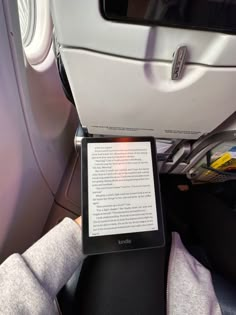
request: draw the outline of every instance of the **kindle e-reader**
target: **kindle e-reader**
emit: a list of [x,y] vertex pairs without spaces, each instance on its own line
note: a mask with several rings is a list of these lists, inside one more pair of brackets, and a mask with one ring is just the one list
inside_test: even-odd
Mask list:
[[129,137],[125,138],[82,138],[81,151],[82,177],[82,234],[83,252],[86,254],[97,254],[129,250],[133,250],[164,246],[165,240],[163,219],[156,154],[155,138],[150,137]]

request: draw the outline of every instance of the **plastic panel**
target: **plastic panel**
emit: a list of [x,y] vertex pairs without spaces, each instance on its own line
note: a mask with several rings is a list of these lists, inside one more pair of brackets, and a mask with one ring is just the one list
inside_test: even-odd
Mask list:
[[188,49],[188,62],[222,66],[225,65],[231,66],[236,65],[235,53],[236,49],[236,36],[213,32],[208,32],[174,28],[162,27],[153,27],[131,24],[117,23],[106,20],[101,16],[98,0],[91,0],[87,1],[81,0],[51,0],[52,8],[52,13],[58,42],[64,46],[87,49],[115,55],[141,59],[171,61],[173,58],[173,54],[179,45],[187,45]]
[[[53,202],[53,197],[49,189],[40,172],[33,153],[22,109],[22,105],[16,80],[9,41],[2,1],[0,1],[0,53],[1,57],[0,70],[0,123],[1,127],[0,140],[1,145],[0,164],[0,199],[1,203],[0,212],[0,256],[2,260],[11,253],[16,252],[21,252],[39,238]],[[14,36],[14,33],[9,36]]]
[[69,163],[60,185],[59,189],[55,197],[56,202],[65,208],[72,212],[78,216],[81,215],[81,163],[80,154],[73,154],[73,155]]
[[68,102],[63,92],[55,61],[55,59],[52,47],[43,62],[34,67],[29,64],[23,54],[21,40],[20,30],[17,12],[17,5],[16,1],[5,1],[5,11],[8,30],[14,35],[10,37],[11,52],[13,56],[15,73],[19,90],[26,122],[34,152],[41,171],[51,191],[55,194],[65,169],[73,147],[73,139],[78,123],[78,119],[76,111],[73,105]]
[[93,134],[136,135],[151,135],[156,137],[188,139],[197,139],[203,134],[208,133],[214,129],[232,114],[235,110],[235,96],[236,68],[214,68],[192,65],[186,66],[184,77],[179,81],[170,80],[171,67],[168,63],[158,62],[145,62],[109,56],[91,52],[66,48],[62,48],[61,52],[76,103],[82,125],[88,128],[89,132]]
[[57,224],[62,221],[65,217],[68,217],[72,219],[76,219],[77,216],[69,211],[60,206],[55,203],[54,203],[51,211],[45,226],[44,229],[43,234],[47,233],[47,232]]

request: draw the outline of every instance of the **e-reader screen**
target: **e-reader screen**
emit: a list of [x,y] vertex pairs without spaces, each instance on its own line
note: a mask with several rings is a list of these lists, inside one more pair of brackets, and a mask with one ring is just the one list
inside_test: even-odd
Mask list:
[[87,153],[88,165],[88,176],[89,216],[89,237],[150,231],[158,230],[154,183],[151,149],[150,142],[113,142],[109,143],[88,143]]
[[83,203],[83,245],[86,253],[103,252],[142,248],[160,245],[164,242],[163,229],[163,224],[156,161],[155,143],[154,139],[148,137],[140,138],[128,138],[86,139],[82,144]]

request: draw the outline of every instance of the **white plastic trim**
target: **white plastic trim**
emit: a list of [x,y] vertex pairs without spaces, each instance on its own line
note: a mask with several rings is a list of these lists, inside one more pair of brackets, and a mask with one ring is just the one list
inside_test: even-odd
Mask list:
[[35,20],[35,0],[18,0],[18,8],[20,25],[22,41],[24,46],[26,47],[31,42],[34,31],[36,18]]
[[35,31],[32,40],[28,46],[24,47],[25,52],[28,62],[32,65],[36,65],[42,62],[46,57],[49,51],[51,45],[52,37],[52,22],[50,14],[50,6],[48,0],[41,0],[36,2],[36,6],[35,10],[36,14],[36,20]]

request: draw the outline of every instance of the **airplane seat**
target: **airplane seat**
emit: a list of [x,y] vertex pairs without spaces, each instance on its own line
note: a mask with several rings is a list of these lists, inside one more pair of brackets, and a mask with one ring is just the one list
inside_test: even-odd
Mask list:
[[[235,111],[234,96],[234,84],[236,73],[236,63],[233,52],[236,45],[235,30],[221,23],[218,27],[216,18],[208,25],[205,20],[196,22],[196,17],[192,16],[194,11],[187,15],[192,9],[191,5],[187,4],[182,8],[184,1],[175,1],[180,7],[178,11],[189,16],[186,22],[179,13],[175,20],[172,16],[168,21],[168,14],[172,1],[166,2],[141,0],[137,6],[134,0],[125,1],[129,4],[119,12],[111,0],[100,1],[94,0],[88,2],[78,1],[52,0],[52,13],[55,29],[55,42],[60,53],[68,78],[82,126],[87,129],[90,134],[101,135],[152,136],[162,139],[196,140],[209,134],[231,116]],[[157,20],[152,21],[152,16],[149,11],[152,7],[163,14],[153,15]]]
[[[210,0],[207,6],[204,1],[192,4],[187,1],[125,0],[116,4],[110,0],[93,0],[89,2],[78,1],[52,0],[51,4],[55,33],[54,41],[56,53],[60,55],[61,61],[68,79],[70,89],[66,89],[76,106],[82,127],[91,135],[102,136],[153,136],[157,139],[161,173],[187,174],[193,173],[192,169],[206,151],[229,139],[236,140],[235,91],[236,63],[233,52],[236,48],[235,23],[231,16],[236,6],[231,0],[225,5]],[[216,12],[220,12],[226,18],[218,19]],[[173,5],[177,8],[175,17],[172,9]],[[209,12],[201,15],[201,10]]]

